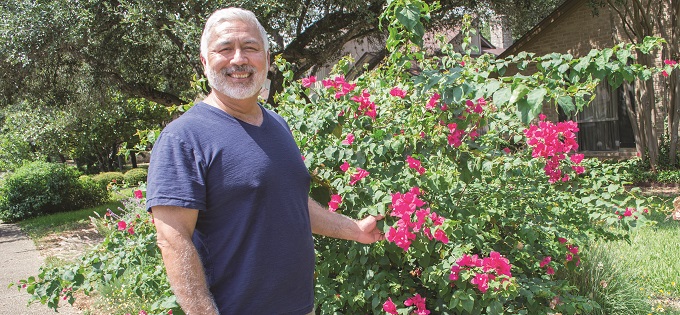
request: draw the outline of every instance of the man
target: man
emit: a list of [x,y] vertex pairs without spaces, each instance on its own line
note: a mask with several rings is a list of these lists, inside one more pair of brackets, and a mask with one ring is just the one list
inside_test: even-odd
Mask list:
[[236,8],[217,10],[207,21],[201,40],[201,60],[212,91],[207,97],[165,128],[154,145],[148,176],[147,205],[153,214],[158,236],[158,241],[171,285],[183,310],[189,315],[235,314],[310,314],[313,310],[313,281],[314,255],[312,233],[369,244],[384,238],[375,224],[381,217],[370,216],[358,221],[328,211],[308,197],[310,177],[288,127],[283,118],[257,104],[258,94],[266,79],[270,58],[266,33],[252,12]]

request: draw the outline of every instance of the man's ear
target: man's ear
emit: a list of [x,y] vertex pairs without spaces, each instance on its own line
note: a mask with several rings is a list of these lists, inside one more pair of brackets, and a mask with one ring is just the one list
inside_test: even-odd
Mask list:
[[200,54],[200,59],[201,63],[203,66],[204,73],[205,75],[206,65],[207,61],[203,55],[204,54]]

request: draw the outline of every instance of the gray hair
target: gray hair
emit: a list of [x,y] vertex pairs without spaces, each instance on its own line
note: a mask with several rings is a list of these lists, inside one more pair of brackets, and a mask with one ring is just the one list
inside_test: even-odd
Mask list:
[[214,28],[221,23],[235,20],[256,25],[259,31],[262,40],[264,44],[265,51],[269,51],[269,43],[267,34],[265,30],[258,20],[254,13],[248,10],[234,7],[227,8],[218,10],[212,13],[206,22],[201,38],[200,49],[200,53],[202,57],[207,58],[207,54],[210,36]]

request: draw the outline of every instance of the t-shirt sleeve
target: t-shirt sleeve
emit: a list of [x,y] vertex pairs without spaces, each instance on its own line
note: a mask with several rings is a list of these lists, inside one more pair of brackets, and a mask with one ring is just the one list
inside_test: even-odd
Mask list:
[[147,180],[147,210],[151,211],[152,206],[175,206],[200,210],[206,210],[205,166],[201,158],[195,154],[195,150],[188,144],[170,132],[163,132],[157,140],[152,150]]

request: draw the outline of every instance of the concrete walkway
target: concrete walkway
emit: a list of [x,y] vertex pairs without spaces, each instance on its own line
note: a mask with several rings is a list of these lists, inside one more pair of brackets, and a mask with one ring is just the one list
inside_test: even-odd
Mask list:
[[[20,229],[17,225],[11,224],[0,223],[0,314],[42,315],[49,314],[57,314],[46,306],[36,302],[27,307],[27,303],[29,295],[25,290],[19,291],[15,285],[8,289],[9,283],[17,283],[18,280],[25,279],[31,276],[36,276],[39,271],[39,267],[43,264],[43,259],[32,241]],[[64,301],[60,305],[58,314],[72,315],[83,314]]]

